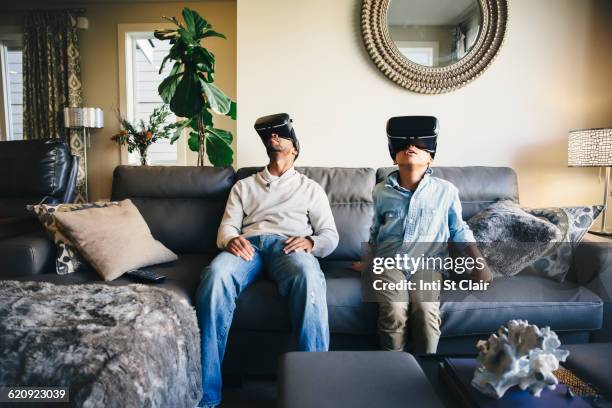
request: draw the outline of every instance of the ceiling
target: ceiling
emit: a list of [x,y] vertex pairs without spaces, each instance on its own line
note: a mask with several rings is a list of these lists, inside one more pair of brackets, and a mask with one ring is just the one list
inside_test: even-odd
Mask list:
[[[61,0],[57,1],[41,0],[22,0],[14,2],[10,2],[6,0],[0,0],[0,11],[21,10],[33,8],[49,8],[72,7],[86,7],[87,5],[122,4],[147,3],[185,3],[185,0]],[[237,0],[215,0],[218,1],[234,2]],[[198,0],[204,2],[207,0]]]
[[391,0],[388,12],[387,19],[389,25],[452,25],[459,22],[459,17],[464,15],[471,7],[477,6],[478,0]]

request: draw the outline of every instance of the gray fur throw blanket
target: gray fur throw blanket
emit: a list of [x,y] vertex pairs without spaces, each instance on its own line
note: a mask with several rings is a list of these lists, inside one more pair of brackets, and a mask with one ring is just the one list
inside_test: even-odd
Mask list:
[[70,405],[81,407],[195,407],[201,396],[201,374],[199,332],[195,312],[188,302],[167,290],[144,285],[112,286],[101,284],[71,285],[57,285],[35,282],[0,281],[0,386],[40,386],[69,387]]

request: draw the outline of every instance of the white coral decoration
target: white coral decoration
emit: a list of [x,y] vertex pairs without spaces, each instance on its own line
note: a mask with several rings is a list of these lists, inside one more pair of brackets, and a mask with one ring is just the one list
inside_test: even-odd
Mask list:
[[523,320],[509,320],[507,327],[501,326],[496,333],[492,334],[487,341],[479,341],[476,346],[480,351],[477,359],[481,364],[476,370],[471,384],[482,393],[497,399],[501,398],[507,390],[513,386],[518,385],[522,390],[526,389],[538,398],[544,388],[554,389],[559,381],[552,372],[559,368],[559,361],[564,362],[569,355],[569,351],[558,348],[561,344],[556,333],[548,327],[541,329]]

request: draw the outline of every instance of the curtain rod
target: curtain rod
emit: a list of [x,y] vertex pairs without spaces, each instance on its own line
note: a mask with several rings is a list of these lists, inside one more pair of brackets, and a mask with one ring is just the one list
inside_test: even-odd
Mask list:
[[56,11],[65,10],[79,14],[83,14],[88,10],[85,8],[75,8],[53,7],[46,7],[42,7],[20,8],[15,8],[5,9],[0,12],[0,14],[7,13],[19,12],[42,11]]

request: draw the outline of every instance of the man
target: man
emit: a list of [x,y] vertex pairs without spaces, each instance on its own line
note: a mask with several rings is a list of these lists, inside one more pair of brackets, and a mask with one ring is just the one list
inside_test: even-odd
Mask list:
[[259,118],[254,125],[269,155],[269,162],[263,171],[237,182],[231,190],[218,232],[217,245],[222,251],[203,272],[198,290],[196,307],[201,334],[202,378],[204,394],[199,407],[215,407],[221,401],[221,364],[237,298],[243,290],[266,271],[269,277],[277,283],[280,294],[287,298],[293,328],[297,338],[297,348],[301,351],[328,351],[329,335],[325,280],[316,257],[325,257],[335,249],[338,243],[338,235],[326,193],[320,185],[294,170],[293,165],[301,150],[288,114],[279,114]]

